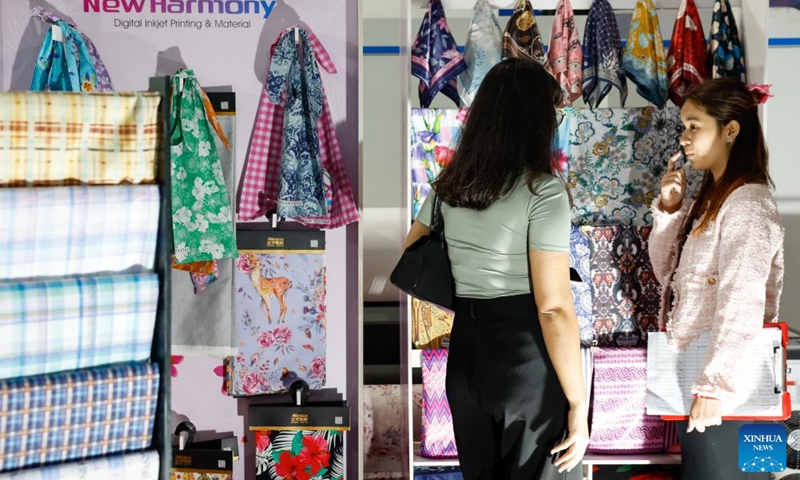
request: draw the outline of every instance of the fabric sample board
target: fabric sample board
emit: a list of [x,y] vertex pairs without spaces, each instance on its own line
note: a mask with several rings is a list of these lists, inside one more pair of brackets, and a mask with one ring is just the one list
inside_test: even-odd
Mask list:
[[[171,276],[171,339],[173,355],[202,355],[216,357],[221,357],[234,354],[236,350],[236,332],[233,309],[233,259],[216,260],[218,270],[216,280],[198,294],[195,294],[193,283],[188,272],[173,270]],[[216,113],[219,124],[231,147],[227,149],[217,134],[213,135],[229,199],[231,206],[235,201],[235,128],[236,97],[234,92],[208,92],[208,97]]]
[[148,360],[151,352],[159,293],[158,277],[154,274],[137,274],[88,277],[14,283],[0,283],[0,379],[37,375],[124,362]]
[[659,452],[664,450],[665,437],[664,422],[657,416],[646,415],[645,399],[646,395],[647,351],[641,348],[597,348],[594,352],[593,397],[591,425],[591,435],[588,450],[593,452],[613,454]]
[[273,430],[273,431],[255,431],[256,453],[256,480],[283,480],[287,478],[318,480],[344,480],[344,443],[343,432],[339,430]]
[[593,227],[586,229],[591,253],[592,285],[594,333],[597,344],[603,346],[631,347],[645,345],[647,331],[657,331],[661,296],[661,287],[654,274],[648,252],[648,241],[652,227],[614,226],[616,227]]
[[412,341],[414,348],[418,349],[429,348],[427,349],[447,348],[449,344],[450,334],[452,329],[454,318],[454,313],[443,309],[435,305],[420,300],[415,298],[411,298],[411,315]]
[[0,243],[5,247],[0,250],[0,270],[4,279],[25,279],[37,277],[57,277],[114,272],[139,273],[153,270],[159,218],[160,196],[158,187],[154,185],[138,186],[89,186],[30,188],[0,188]]
[[[0,103],[8,107],[0,117],[0,158],[5,159],[0,165],[0,186],[45,186],[87,184],[154,183],[156,169],[155,163],[159,130],[158,118],[159,95],[155,93],[101,93],[89,95],[63,92],[2,92],[0,96]],[[93,123],[84,122],[87,117],[95,119]]]
[[[682,131],[679,108],[670,107],[660,110],[651,107],[626,109],[618,108],[599,108],[592,111],[584,109],[566,109],[570,120],[570,140],[568,184],[573,197],[572,223],[576,225],[652,225],[650,204],[660,191],[660,179],[666,171],[668,159],[681,149],[678,140]],[[697,190],[701,176],[698,171],[689,168],[687,198],[691,198]]]
[[56,374],[17,378],[0,381],[0,455],[0,471],[86,458],[120,452],[143,450],[151,445],[159,383],[158,365],[150,363],[135,363],[72,371]]
[[298,378],[305,380],[313,390],[325,386],[326,370],[326,282],[324,233],[319,231],[238,231],[240,255],[234,273],[235,295],[235,309],[238,337],[238,352],[234,360],[230,394],[234,396],[252,395],[284,391]]
[[420,456],[434,458],[457,458],[458,454],[454,436],[452,414],[447,400],[445,383],[448,354],[448,349],[424,349],[422,353],[422,376],[423,386],[422,409],[422,423],[420,449]]
[[60,479],[77,480],[155,480],[159,479],[159,453],[154,450],[110,456],[89,460],[71,462],[33,469],[28,469],[5,473],[0,473],[0,480],[56,480]]

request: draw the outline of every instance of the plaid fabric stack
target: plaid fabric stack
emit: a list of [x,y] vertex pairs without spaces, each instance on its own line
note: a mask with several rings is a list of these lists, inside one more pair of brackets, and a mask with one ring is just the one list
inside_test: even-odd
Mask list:
[[[141,479],[154,480],[158,477],[158,453],[145,451],[151,446],[160,379],[157,363],[150,363],[159,294],[159,280],[154,268],[160,209],[160,190],[155,183],[159,95],[138,93],[88,94],[37,92],[0,93],[0,161],[0,473],[0,478],[72,478],[70,472],[110,473],[125,464],[142,470]],[[92,464],[60,463],[92,458]],[[131,456],[98,457],[135,451]]]

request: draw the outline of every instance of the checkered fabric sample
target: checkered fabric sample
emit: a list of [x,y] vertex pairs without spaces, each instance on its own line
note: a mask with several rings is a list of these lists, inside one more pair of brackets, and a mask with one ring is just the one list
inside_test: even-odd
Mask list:
[[135,274],[91,277],[15,283],[0,283],[0,379],[43,374],[122,362],[148,360],[151,351],[159,292],[158,277],[154,274]]
[[21,279],[39,277],[56,277],[103,272],[116,272],[139,273],[153,269],[159,221],[160,197],[158,186],[142,186],[15,188],[0,188],[0,261],[0,276],[6,279]]
[[154,183],[158,133],[160,128],[157,121],[160,98],[157,93],[105,93],[91,94],[56,92],[2,92],[0,96],[0,170],[0,186],[54,185],[140,183]]
[[86,458],[114,453],[147,449],[151,443],[159,383],[158,365],[148,363],[136,363],[0,381],[0,471]]
[[58,479],[81,480],[125,480],[129,479],[142,480],[157,480],[159,476],[159,453],[153,449],[148,451],[104,457],[96,459],[54,465],[41,468],[22,470],[0,474],[0,480],[54,480]]

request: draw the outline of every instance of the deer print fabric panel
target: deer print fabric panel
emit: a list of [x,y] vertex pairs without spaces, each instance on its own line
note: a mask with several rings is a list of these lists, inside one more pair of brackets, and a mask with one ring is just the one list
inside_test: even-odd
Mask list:
[[[325,258],[322,241],[304,239],[307,244],[316,243],[318,249],[241,249],[234,269],[235,309],[238,343],[237,354],[233,362],[230,395],[245,396],[284,391],[297,379],[304,379],[313,390],[324,387],[326,375],[326,305]],[[284,245],[290,243],[284,237],[274,238],[274,231],[266,239],[267,244]],[[283,232],[278,235],[293,234],[318,234],[322,232]]]

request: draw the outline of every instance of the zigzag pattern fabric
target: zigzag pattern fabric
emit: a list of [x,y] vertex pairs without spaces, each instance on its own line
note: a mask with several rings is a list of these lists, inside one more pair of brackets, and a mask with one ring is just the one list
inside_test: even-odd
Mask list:
[[422,402],[421,441],[420,456],[432,458],[458,458],[454,435],[452,415],[446,395],[445,381],[448,356],[448,349],[424,349],[422,353],[422,373],[423,389]]

